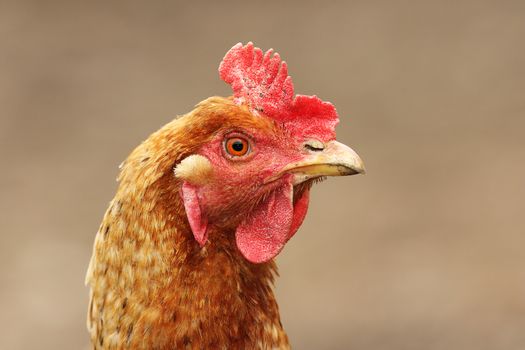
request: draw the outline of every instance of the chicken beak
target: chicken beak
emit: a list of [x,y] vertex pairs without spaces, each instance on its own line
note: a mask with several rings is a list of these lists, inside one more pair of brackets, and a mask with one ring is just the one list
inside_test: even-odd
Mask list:
[[334,140],[323,145],[319,142],[315,140],[315,147],[306,142],[305,147],[309,149],[311,154],[301,161],[289,164],[280,171],[280,176],[286,173],[294,174],[294,186],[309,179],[327,176],[345,176],[365,173],[365,168],[362,160],[356,152],[349,147],[341,143]]

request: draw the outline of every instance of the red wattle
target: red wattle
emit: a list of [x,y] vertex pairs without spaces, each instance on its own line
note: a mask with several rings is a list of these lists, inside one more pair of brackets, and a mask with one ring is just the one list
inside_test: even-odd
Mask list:
[[303,222],[307,213],[309,202],[309,189],[305,189],[301,196],[294,205],[294,209],[293,218],[288,239],[290,239],[297,231]]
[[295,233],[303,221],[307,211],[309,192],[306,190],[296,204],[294,209],[293,200],[293,187],[291,179],[280,187],[273,191],[267,199],[259,204],[253,211],[249,217],[238,226],[236,233],[236,240],[238,248],[246,259],[254,263],[260,263],[265,262],[275,257],[283,248],[286,243]]
[[198,199],[197,188],[193,185],[187,182],[184,182],[181,189],[183,202],[189,223],[193,233],[194,237],[201,246],[204,246],[207,240],[207,220],[202,213]]

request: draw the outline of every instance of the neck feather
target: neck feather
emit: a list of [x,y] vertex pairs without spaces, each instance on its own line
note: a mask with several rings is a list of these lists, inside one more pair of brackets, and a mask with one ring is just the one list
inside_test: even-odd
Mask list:
[[166,349],[188,347],[193,348],[288,348],[288,341],[281,324],[277,304],[272,290],[276,266],[273,261],[261,264],[253,264],[244,259],[236,248],[234,232],[210,228],[208,244],[201,248],[193,238],[178,194],[164,185],[162,179],[142,192],[121,185],[105,216],[96,238],[94,252],[87,279],[91,287],[91,298],[88,322],[93,342],[96,347],[105,348],[112,345],[134,348],[151,348]]

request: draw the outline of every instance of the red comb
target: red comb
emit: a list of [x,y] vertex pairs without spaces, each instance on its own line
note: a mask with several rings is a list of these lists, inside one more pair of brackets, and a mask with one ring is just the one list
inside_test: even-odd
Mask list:
[[226,54],[219,68],[220,77],[232,87],[237,103],[247,103],[254,112],[259,112],[280,122],[286,123],[288,129],[297,134],[320,137],[324,139],[330,139],[335,138],[335,126],[338,122],[338,117],[335,108],[331,103],[323,101],[316,96],[294,95],[294,89],[292,79],[288,74],[287,63],[282,61],[278,53],[273,54],[272,48],[263,54],[262,50],[254,47],[250,41],[245,47],[241,42],[232,47]]

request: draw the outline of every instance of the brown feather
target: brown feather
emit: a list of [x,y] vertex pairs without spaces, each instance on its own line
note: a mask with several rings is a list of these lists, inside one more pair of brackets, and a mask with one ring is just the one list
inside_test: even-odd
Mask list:
[[244,107],[235,105],[231,99],[214,97],[200,103],[194,111],[171,122],[152,135],[134,150],[122,165],[117,192],[108,209],[95,239],[94,250],[86,280],[92,289],[88,317],[88,329],[95,349],[248,349],[289,348],[288,339],[282,327],[272,287],[277,270],[274,261],[253,265],[242,257],[236,247],[233,228],[211,227],[209,242],[202,249],[196,242],[189,227],[179,193],[180,181],[173,174],[174,166],[208,140],[215,131],[230,124],[272,129],[273,125],[265,118],[256,118]]

